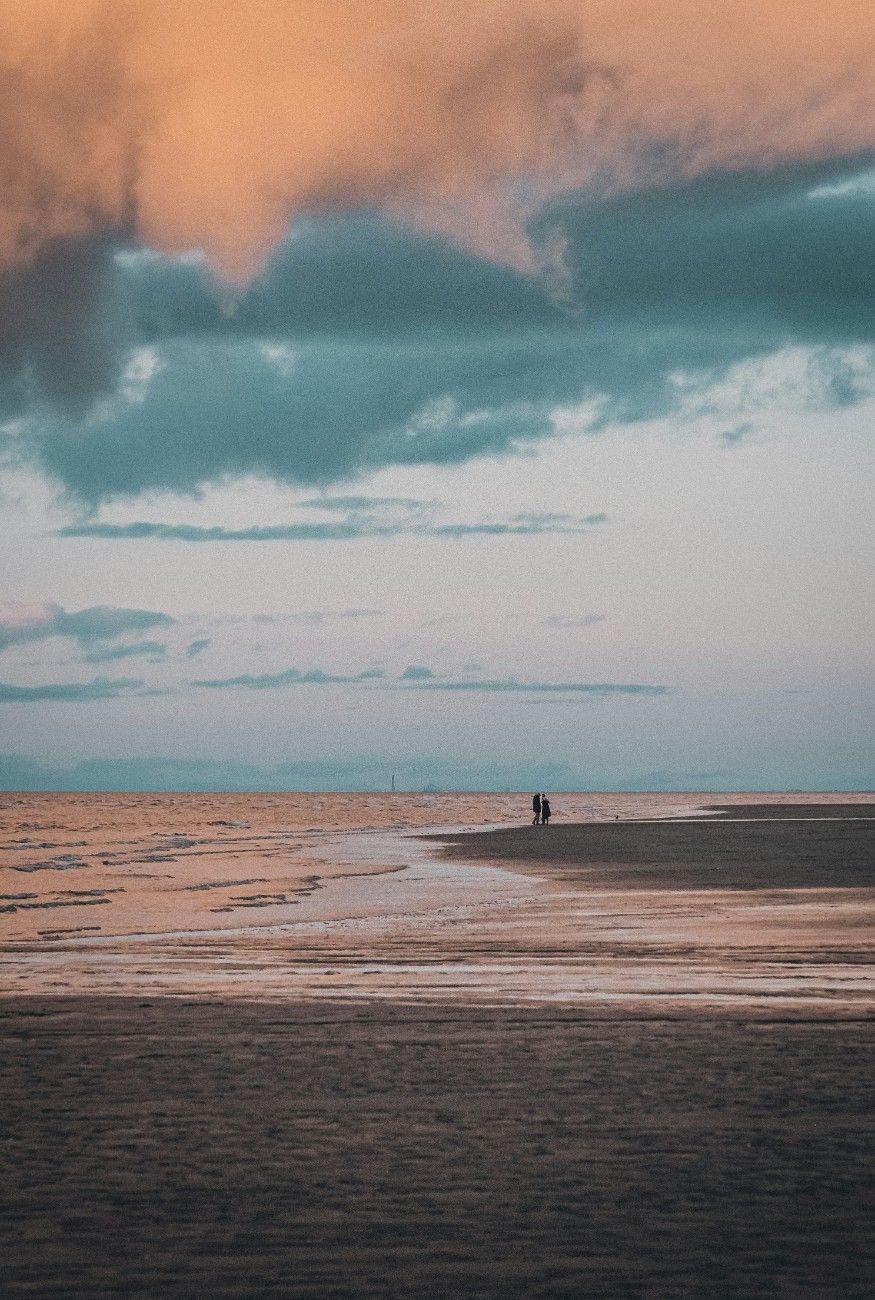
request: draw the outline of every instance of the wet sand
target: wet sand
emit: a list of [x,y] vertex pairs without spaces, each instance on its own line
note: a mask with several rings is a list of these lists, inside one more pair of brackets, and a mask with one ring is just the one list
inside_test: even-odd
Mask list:
[[[114,805],[30,803],[12,808],[7,892],[51,898],[60,865],[20,871],[52,851],[79,855],[87,888],[115,888],[98,932],[44,934],[37,909],[4,912],[0,924],[0,1294],[15,1296],[515,1297],[520,1296],[867,1296],[873,1293],[872,1098],[874,993],[872,799],[729,798],[721,809],[703,797],[568,796],[579,823],[460,832],[453,800],[399,797],[395,825],[377,829],[380,808],[326,799],[332,830],[308,827],[309,805],[265,800],[242,827],[241,796],[125,803],[113,848],[100,852]],[[472,796],[466,806],[475,825],[508,821],[520,798]],[[241,907],[249,875],[285,898]]]
[[486,861],[546,875],[567,883],[667,890],[762,890],[871,888],[875,883],[875,809],[870,805],[753,805],[741,809],[736,806],[707,809],[712,815],[689,820],[635,820],[604,824],[555,824],[436,836],[448,857],[470,861]]
[[0,1080],[3,1098],[0,1195],[0,1287],[5,1295],[70,1296],[514,1297],[519,1296],[862,1297],[872,1293],[871,1035],[868,1025],[688,1015],[674,1018],[596,1017],[566,1011],[323,1004],[272,1005],[7,999],[0,1015]]
[[[511,823],[518,817],[519,795],[257,794],[0,794],[0,946],[63,944],[78,937],[203,934],[280,925],[302,918],[344,916],[361,878],[388,874],[416,858],[416,846],[402,837],[418,829]],[[594,807],[598,815],[613,815],[617,799],[568,795],[568,807],[580,816]],[[667,810],[682,807],[684,796],[643,797],[649,807]]]
[[[715,813],[703,796],[562,796],[561,811],[582,824],[507,825],[527,812],[525,797],[322,796],[327,829],[312,826],[313,800],[305,796],[228,796],[17,796],[10,801],[0,932],[0,995],[165,995],[293,1002],[305,998],[522,1004],[623,1005],[632,1015],[732,1005],[739,1014],[767,1002],[773,1011],[855,1016],[875,1008],[872,797],[732,797]],[[78,856],[83,865],[68,873],[44,866],[48,848]],[[460,809],[482,829],[460,834]]]

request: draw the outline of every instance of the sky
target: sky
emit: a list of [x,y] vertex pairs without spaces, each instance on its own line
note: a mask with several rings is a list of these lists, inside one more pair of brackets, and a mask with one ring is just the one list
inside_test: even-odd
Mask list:
[[863,789],[872,787],[873,429],[875,408],[875,19],[857,2],[724,0],[716,13],[686,0],[453,0],[199,1],[28,0],[0,17],[0,789],[386,789],[527,789]]

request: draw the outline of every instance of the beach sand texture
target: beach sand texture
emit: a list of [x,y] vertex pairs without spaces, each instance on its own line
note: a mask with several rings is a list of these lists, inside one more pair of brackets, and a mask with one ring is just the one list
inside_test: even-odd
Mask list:
[[556,796],[557,823],[545,829],[525,825],[526,799],[515,796],[59,796],[4,796],[0,1029],[0,1291],[8,1295],[533,1296],[862,1296],[872,1294],[873,837],[871,797]]
[[24,999],[1,1008],[3,1115],[0,1284],[5,1295],[402,1297],[631,1296],[865,1296],[871,1293],[871,1037],[865,1024],[698,1018],[597,1019],[566,1011],[354,1004],[261,1004]]

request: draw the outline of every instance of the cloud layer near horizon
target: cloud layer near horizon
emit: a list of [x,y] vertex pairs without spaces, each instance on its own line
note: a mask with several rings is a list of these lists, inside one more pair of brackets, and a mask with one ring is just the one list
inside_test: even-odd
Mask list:
[[248,0],[179,5],[175,0],[35,0],[6,9],[0,22],[0,169],[0,266],[21,265],[54,240],[125,231],[151,246],[176,253],[199,247],[229,279],[247,280],[300,214],[370,204],[452,233],[473,248],[527,266],[535,260],[517,214],[542,195],[591,181],[629,186],[657,176],[692,174],[717,167],[764,166],[862,149],[873,143],[872,24],[865,5],[846,0],[723,0],[718,9],[683,0],[484,0]]
[[[361,498],[356,505],[341,508],[340,517],[324,522],[298,522],[237,528],[135,521],[124,524],[89,522],[65,526],[56,535],[67,538],[94,538],[104,540],[141,540],[202,543],[217,542],[274,542],[348,541],[405,536],[457,539],[479,536],[502,537],[542,536],[547,534],[578,535],[607,522],[607,515],[602,512],[581,516],[564,513],[518,513],[505,520],[441,523],[435,519],[436,508],[433,503],[416,501],[399,502]],[[324,501],[304,502],[330,512],[335,499],[325,497]]]
[[[422,665],[408,665],[400,674],[390,675],[382,668],[370,668],[354,673],[335,673],[316,668],[305,670],[293,667],[274,673],[245,673],[223,677],[182,681],[157,689],[160,694],[177,693],[187,689],[271,691],[294,687],[370,686],[376,689],[401,689],[407,691],[440,691],[453,692],[607,697],[612,696],[656,697],[672,694],[672,688],[660,684],[568,681],[521,680],[515,678],[445,677]],[[42,683],[23,685],[0,682],[0,703],[63,702],[80,702],[110,699],[133,693],[155,693],[142,679],[109,679],[101,677],[88,682]],[[167,649],[162,643],[143,642],[128,646],[99,648],[85,655],[85,662],[94,663],[153,653],[160,660]]]
[[0,682],[0,704],[40,703],[57,702],[69,703],[90,702],[98,700],[111,700],[134,693],[139,693],[145,684],[141,679],[116,679],[97,678],[85,683],[49,683],[25,686]]
[[458,679],[440,677],[431,670],[420,665],[410,665],[397,678],[391,679],[380,669],[371,669],[352,675],[328,674],[321,670],[305,671],[293,668],[274,674],[246,674],[220,679],[196,680],[191,683],[194,687],[217,689],[239,688],[266,690],[292,686],[315,685],[319,686],[375,683],[385,688],[399,683],[404,690],[417,691],[423,690],[457,692],[505,693],[608,696],[621,695],[646,696],[663,696],[671,693],[671,689],[664,685],[633,683],[522,681],[513,678],[501,679],[468,678]]

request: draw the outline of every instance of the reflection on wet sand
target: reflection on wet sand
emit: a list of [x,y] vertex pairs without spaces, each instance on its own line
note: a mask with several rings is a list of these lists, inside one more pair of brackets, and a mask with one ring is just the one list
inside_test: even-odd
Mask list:
[[722,811],[708,812],[714,797],[565,795],[554,800],[562,821],[544,830],[526,825],[526,797],[508,796],[27,796],[8,796],[2,813],[6,847],[1,904],[0,990],[10,993],[164,994],[270,1000],[358,998],[531,1004],[538,1002],[657,1008],[703,1005],[852,1016],[872,1007],[872,800],[864,797],[721,796]]

